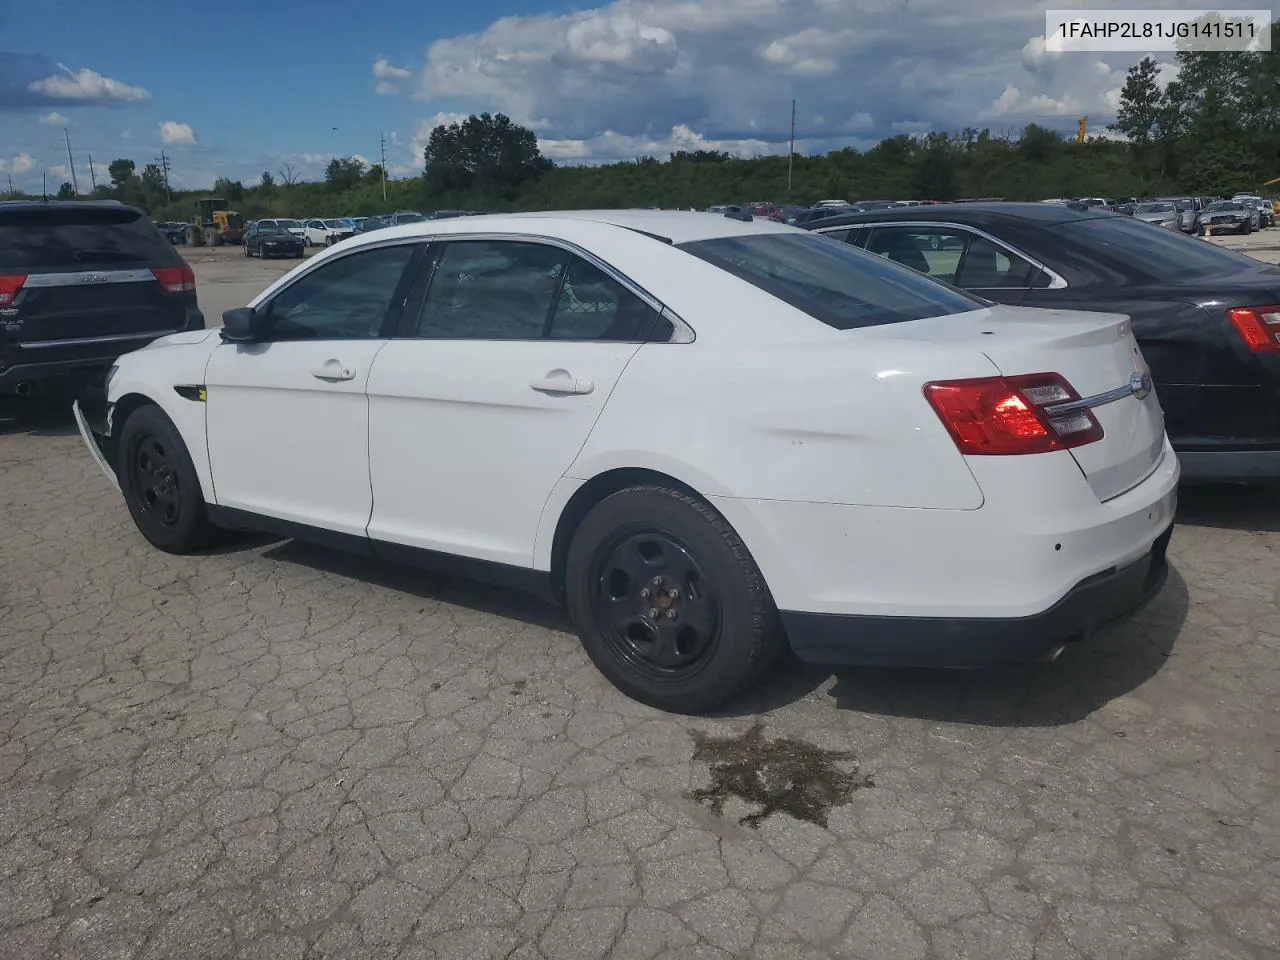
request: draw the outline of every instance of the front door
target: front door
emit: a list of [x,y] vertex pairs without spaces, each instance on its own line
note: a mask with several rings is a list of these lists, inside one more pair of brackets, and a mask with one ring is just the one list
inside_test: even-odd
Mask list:
[[372,364],[398,318],[417,245],[408,243],[356,252],[327,262],[290,283],[257,308],[266,318],[262,342],[220,345],[213,353],[206,371],[208,447],[217,505],[363,538],[372,504],[368,467],[368,402],[366,386]]
[[374,540],[529,568],[541,513],[552,490],[581,451],[614,386],[658,315],[646,302],[602,270],[554,246],[531,242],[461,239],[443,246],[416,323],[377,357],[370,381],[370,459],[375,503],[368,533]]

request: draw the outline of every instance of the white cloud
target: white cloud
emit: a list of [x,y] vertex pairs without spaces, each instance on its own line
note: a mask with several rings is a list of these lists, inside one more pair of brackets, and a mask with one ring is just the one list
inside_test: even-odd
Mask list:
[[382,79],[407,79],[412,76],[412,71],[408,69],[397,67],[391,64],[384,58],[380,58],[373,63],[372,72],[374,77]]
[[160,139],[163,144],[171,146],[189,146],[196,144],[196,137],[192,128],[189,124],[173,121],[164,121],[159,124],[158,133]]
[[19,175],[26,173],[36,166],[36,162],[31,155],[24,152],[8,158],[0,157],[0,173]]
[[68,118],[57,112],[53,111],[38,118],[38,122],[44,125],[51,126],[66,126],[69,122]]
[[380,60],[374,77],[438,110],[505,112],[568,157],[596,153],[600,144],[671,141],[663,132],[685,127],[714,142],[779,144],[788,139],[792,98],[797,99],[798,136],[850,142],[924,130],[952,130],[991,120],[1026,120],[1043,113],[1072,126],[1077,109],[1104,123],[1114,111],[1125,70],[1139,55],[1055,55],[1044,49],[1042,9],[1012,0],[617,0],[573,13],[502,17],[480,32],[441,38],[430,43],[413,75]]
[[387,81],[379,81],[375,86],[375,93],[382,95],[395,95],[401,92],[399,87]]
[[142,87],[132,86],[104,76],[88,68],[73,72],[64,68],[64,72],[31,83],[28,88],[31,92],[62,100],[102,103],[107,102],[136,102],[149,99],[152,95]]
[[133,135],[130,130],[124,130],[121,134],[121,139],[131,139]]

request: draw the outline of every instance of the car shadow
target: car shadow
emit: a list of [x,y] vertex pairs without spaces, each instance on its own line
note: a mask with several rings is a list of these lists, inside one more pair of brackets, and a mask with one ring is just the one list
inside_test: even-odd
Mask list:
[[1185,525],[1255,532],[1280,532],[1280,485],[1241,486],[1237,485],[1197,485],[1183,487],[1179,492],[1179,502],[1176,522]]
[[59,437],[75,435],[78,431],[72,412],[70,397],[48,396],[49,397],[0,398],[0,436],[24,434],[41,437]]
[[1186,584],[1174,568],[1161,594],[1130,620],[1107,628],[1089,640],[1069,645],[1054,664],[1037,663],[982,670],[959,670],[820,667],[801,664],[791,657],[762,685],[715,714],[719,716],[748,716],[770,712],[810,696],[835,676],[829,694],[837,708],[888,717],[999,727],[1050,727],[1079,722],[1109,702],[1130,693],[1157,674],[1172,654],[1190,604]]
[[429,600],[435,600],[551,629],[574,633],[566,611],[538,597],[509,588],[482,583],[388,561],[373,559],[292,540],[281,541],[271,537],[277,544],[261,554],[269,559],[296,564]]

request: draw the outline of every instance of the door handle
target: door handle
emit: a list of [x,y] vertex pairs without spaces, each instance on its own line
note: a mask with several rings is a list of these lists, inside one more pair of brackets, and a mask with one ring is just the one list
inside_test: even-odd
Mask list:
[[565,370],[554,370],[544,377],[531,380],[530,387],[537,392],[553,395],[584,395],[592,393],[595,385],[589,380],[579,379],[573,377]]
[[333,382],[348,381],[355,378],[356,374],[355,369],[343,366],[341,362],[335,359],[331,359],[322,366],[311,371],[313,376],[318,379]]

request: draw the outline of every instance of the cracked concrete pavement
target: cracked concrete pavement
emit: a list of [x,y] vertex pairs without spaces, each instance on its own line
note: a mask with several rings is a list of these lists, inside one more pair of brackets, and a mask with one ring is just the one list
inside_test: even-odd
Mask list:
[[[1280,951],[1280,512],[1269,492],[1184,491],[1168,587],[1135,621],[1067,651],[1055,665],[984,673],[829,671],[787,663],[763,686],[713,718],[673,718],[623,699],[593,669],[558,611],[518,595],[289,543],[246,538],[198,557],[174,558],[150,549],[87,456],[63,414],[0,423],[0,958],[514,958],[699,958],[909,960],[1264,960]],[[730,796],[718,816],[693,797],[713,782],[712,761],[694,758],[697,743],[745,736],[760,722],[765,742],[787,737],[820,751],[852,752],[867,785],[826,809],[825,827],[778,811],[752,827],[739,822],[757,809]]]

